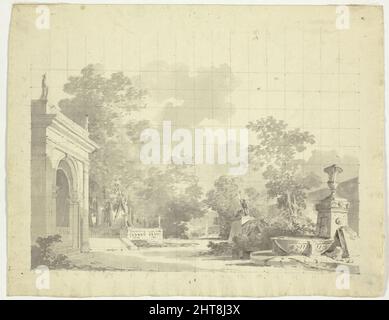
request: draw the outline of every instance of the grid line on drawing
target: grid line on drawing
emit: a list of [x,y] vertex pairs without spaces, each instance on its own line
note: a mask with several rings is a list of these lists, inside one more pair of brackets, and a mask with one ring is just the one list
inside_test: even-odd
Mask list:
[[[281,74],[292,75],[300,75],[304,74],[317,75],[337,76],[339,74],[336,72],[310,72],[308,73],[304,71],[299,72],[295,71],[288,71],[284,72],[276,71],[233,71],[234,74],[267,74],[273,74],[277,75]],[[172,70],[150,69],[134,69],[118,68],[114,69],[108,68],[104,68],[104,71],[109,72],[117,72],[140,73],[177,73],[175,74],[183,73],[187,73],[187,71],[177,70]],[[61,72],[68,71],[79,72],[81,68],[68,68],[49,68],[53,72]],[[341,75],[360,76],[360,73],[340,72]],[[33,70],[40,71],[47,71],[48,68],[34,67]],[[196,70],[196,73],[201,74],[211,73],[210,71]],[[213,74],[218,74],[225,75],[226,72],[218,71],[214,71]]]
[[[317,138],[316,148],[329,148],[333,142],[333,147],[358,147],[358,140],[351,141],[359,136],[359,122],[348,121],[349,115],[359,113],[359,90],[360,70],[355,70],[342,68],[343,60],[340,37],[335,40],[337,56],[335,69],[323,67],[323,52],[322,29],[319,30],[318,63],[317,69],[311,68],[305,60],[306,53],[311,50],[304,34],[304,25],[298,31],[301,38],[301,53],[294,58],[302,68],[293,70],[288,52],[290,44],[289,31],[285,26],[279,36],[278,56],[281,60],[278,68],[274,68],[274,57],[275,49],[273,38],[269,28],[264,29],[261,46],[264,62],[260,70],[255,59],[256,41],[249,32],[239,33],[226,32],[226,50],[229,67],[228,71],[218,71],[215,55],[215,44],[217,40],[214,30],[207,36],[210,40],[210,45],[207,49],[209,53],[210,69],[206,70],[200,66],[202,60],[197,55],[196,32],[192,33],[191,67],[187,70],[177,69],[178,63],[177,59],[178,41],[176,36],[171,38],[173,66],[168,68],[160,63],[152,64],[143,59],[144,43],[141,36],[129,46],[125,46],[123,36],[120,40],[120,56],[119,69],[108,65],[103,68],[107,72],[123,72],[135,80],[137,85],[148,90],[152,93],[171,94],[176,100],[185,99],[185,107],[192,117],[188,117],[188,121],[180,122],[179,108],[174,108],[174,125],[190,128],[197,127],[197,122],[203,111],[209,109],[209,118],[214,119],[218,113],[223,113],[227,120],[222,125],[231,128],[240,128],[246,122],[270,115],[287,122],[289,127],[312,131]],[[63,75],[62,82],[49,83],[51,90],[60,92],[69,75],[79,74],[80,68],[74,68],[69,59],[69,38],[65,38],[66,56],[63,68],[49,64],[49,70],[42,68],[35,64],[30,64],[31,96],[41,89],[34,79],[43,71],[49,71],[54,79],[54,74]],[[137,68],[128,66],[124,60],[125,49],[129,48],[136,52]],[[150,54],[159,62],[161,51],[165,50],[158,34]],[[94,50],[89,44],[88,36],[84,36],[84,64],[91,63],[87,50]],[[149,111],[166,109],[165,105],[152,100],[147,105]],[[216,100],[215,95],[228,92],[226,109]],[[210,76],[209,87],[200,84],[197,75]],[[181,74],[187,74],[191,81],[186,87],[178,80]],[[108,62],[105,54],[107,43],[103,39],[101,48],[103,62]],[[218,77],[229,79],[228,86],[219,88]],[[231,79],[236,75],[243,82],[233,88]],[[155,77],[157,86],[150,89],[149,77]],[[203,95],[209,95],[210,105],[203,105]],[[246,66],[239,68],[239,59],[246,60]],[[246,51],[247,56],[237,56],[240,50]],[[168,82],[162,80],[169,75],[174,81]],[[193,73],[189,74],[190,68]]]
[[[272,93],[301,93],[302,91],[306,93],[334,93],[338,94],[339,92],[340,91],[330,90],[273,90],[275,89],[267,90],[262,90],[262,89],[259,91],[263,92]],[[191,89],[187,89],[181,88],[183,89],[171,88],[159,88],[154,91],[170,91],[174,92],[179,91],[187,91],[192,92],[192,90]],[[210,88],[208,89],[196,89],[195,92],[225,92],[226,90]],[[260,90],[253,89],[241,89],[237,88],[239,89],[234,89],[234,91],[239,92],[254,92],[258,91]],[[360,92],[355,90],[343,90],[342,93],[345,93],[360,94]],[[33,89],[40,89],[41,87],[34,85],[30,87]],[[63,86],[50,86],[53,88],[58,88],[62,90]],[[158,73],[155,74],[158,75]]]
[[[250,70],[250,38],[248,34],[247,35],[246,41],[247,43],[247,61],[248,71]],[[248,91],[247,96],[247,119],[251,118],[250,117],[250,109],[249,109],[251,104],[251,100],[250,91]],[[249,85],[250,79],[250,75],[248,72],[247,76],[247,82]],[[230,97],[232,93],[230,91]]]
[[[230,73],[230,78],[231,80],[232,75],[231,71],[232,61],[232,43],[231,38],[232,36],[230,31],[229,33],[229,55]],[[232,102],[231,98],[232,94],[232,90],[231,81],[230,81],[229,90],[230,96],[229,94],[230,103],[229,105],[231,109],[232,107]],[[229,128],[231,125],[231,119],[229,116]]]
[[[305,80],[304,82],[305,74],[305,70],[304,65],[305,67],[304,60],[304,52],[305,48],[304,43],[305,39],[304,36],[304,25],[302,25],[302,87],[303,85],[302,89],[301,94],[302,92],[302,109],[303,125],[303,129],[304,129],[305,120],[304,122],[305,107],[305,90],[304,92],[305,86]],[[305,161],[305,150],[303,153],[303,161]],[[320,93],[319,96],[320,98]],[[321,139],[320,142],[321,144]],[[304,172],[304,167],[303,170]]]
[[[214,38],[214,34],[212,30],[211,33],[211,37],[212,41],[211,42],[212,44],[210,48],[211,52],[211,81],[210,88],[213,93],[214,89],[214,52],[214,48],[213,44]],[[211,119],[215,118],[214,117],[214,96],[212,93],[211,98]]]
[[[284,26],[283,31],[283,64],[284,80],[286,77],[286,62],[287,64],[286,57],[286,31]],[[286,94],[286,81],[283,81],[283,117],[285,120],[286,116],[287,105]]]
[[[341,56],[340,52],[339,33],[337,36],[337,56],[338,54],[337,65],[338,77],[337,82],[338,88],[340,85],[340,62]],[[339,90],[338,93],[338,114],[338,128],[340,128],[340,115],[339,108],[340,110],[339,99]],[[337,140],[338,146],[340,146],[340,135],[338,135]]]
[[[325,108],[316,107],[312,107],[312,110],[316,112],[325,111],[335,111],[333,110],[349,113],[353,113],[361,111],[359,110],[361,109],[353,108],[342,108],[338,109],[329,107]],[[251,107],[239,106],[234,108],[235,112],[244,111],[244,110],[255,111],[260,111],[258,112],[269,110],[269,108],[265,106]],[[283,105],[278,105],[280,106],[273,106],[272,105],[271,110],[275,112],[280,111],[285,111],[285,109]],[[147,105],[147,109],[154,109],[156,110],[165,109],[165,107],[158,105]],[[295,112],[304,110],[302,109],[304,108],[292,107],[287,107],[286,110],[289,111],[295,111]],[[209,108],[196,107],[194,108],[190,108],[194,110],[208,109]],[[230,110],[230,108],[222,108],[220,109],[226,110]],[[344,127],[339,128],[342,129],[348,129],[350,128]],[[359,129],[359,127],[355,127],[355,129]],[[312,126],[312,127],[317,128],[316,126]],[[29,105],[25,106],[29,107]],[[35,96],[32,97],[36,97],[36,94]],[[33,91],[30,92],[33,93]]]
[[[319,64],[319,69],[321,73],[322,71],[322,28],[320,28],[319,35],[319,41],[320,45],[319,46],[319,59],[320,63]],[[319,126],[320,128],[320,137],[322,134],[322,127],[323,129],[322,122],[322,118],[321,116],[319,120],[320,124]],[[320,91],[322,88],[322,75],[320,75],[319,80],[319,85]],[[322,99],[322,95],[321,93],[319,99],[319,105],[321,109],[322,107],[322,103],[323,103]],[[320,155],[320,162],[322,162],[322,155]]]

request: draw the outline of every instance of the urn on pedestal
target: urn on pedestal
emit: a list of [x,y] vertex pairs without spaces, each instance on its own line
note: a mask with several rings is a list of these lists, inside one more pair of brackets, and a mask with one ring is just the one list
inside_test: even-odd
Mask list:
[[348,212],[350,204],[346,199],[338,197],[336,194],[337,181],[336,180],[338,174],[342,173],[343,169],[335,164],[324,169],[324,172],[328,173],[329,179],[327,183],[330,190],[330,195],[324,199],[319,202],[316,206],[316,210],[318,211],[318,215],[316,229],[316,234],[318,237],[329,238],[333,238],[337,229],[348,225]]

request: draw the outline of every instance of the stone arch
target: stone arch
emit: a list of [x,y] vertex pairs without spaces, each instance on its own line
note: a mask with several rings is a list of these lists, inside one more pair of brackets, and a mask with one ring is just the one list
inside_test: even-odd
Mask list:
[[[57,108],[48,108],[46,98],[31,101],[31,227],[31,238],[33,242],[38,238],[59,233],[56,224],[57,189],[57,171],[60,170],[60,175],[67,191],[64,197],[69,200],[69,225],[67,229],[70,234],[69,240],[74,248],[79,248],[83,251],[89,251],[89,227],[88,223],[89,211],[89,157],[91,153],[98,149],[98,145],[90,139],[88,131],[68,118]],[[70,243],[60,245],[68,246]]]
[[70,227],[70,194],[71,196],[70,182],[64,170],[58,169],[56,172],[56,216],[55,220],[56,224],[56,227]]
[[67,178],[69,182],[70,186],[70,194],[72,198],[75,197],[79,189],[78,184],[78,176],[76,164],[74,160],[70,157],[66,155],[60,159],[58,159],[57,164],[55,167],[56,171],[61,170],[63,171]]
[[79,192],[77,167],[73,159],[68,156],[66,156],[58,160],[55,171],[53,185],[56,186],[55,209],[54,221],[55,233],[61,235],[63,242],[72,242],[74,247],[79,247],[79,209],[78,211],[79,203],[78,194]]

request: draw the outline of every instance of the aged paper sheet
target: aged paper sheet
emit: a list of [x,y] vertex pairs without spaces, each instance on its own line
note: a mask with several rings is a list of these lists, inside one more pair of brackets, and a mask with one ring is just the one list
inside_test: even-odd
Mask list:
[[75,297],[195,296],[252,297],[295,295],[380,296],[384,289],[384,116],[383,9],[378,6],[322,6],[64,5],[17,5],[13,6],[9,42],[7,129],[7,179],[8,295]]

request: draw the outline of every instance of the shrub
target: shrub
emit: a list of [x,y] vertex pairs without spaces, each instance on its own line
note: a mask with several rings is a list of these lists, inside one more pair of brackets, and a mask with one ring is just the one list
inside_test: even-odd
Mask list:
[[306,224],[296,225],[291,229],[287,228],[285,224],[277,221],[273,221],[269,224],[262,220],[258,221],[253,220],[246,223],[242,228],[242,233],[238,236],[234,237],[234,249],[240,250],[244,252],[250,252],[262,250],[268,250],[272,248],[272,243],[271,238],[278,236],[300,236],[313,234],[313,227],[308,223]]
[[44,265],[51,269],[65,268],[69,268],[72,266],[67,256],[63,254],[57,254],[53,251],[52,247],[54,243],[62,242],[61,238],[62,237],[58,234],[45,237],[38,237],[36,241],[37,245],[31,246],[31,268],[33,269],[40,265]]
[[131,240],[134,245],[139,248],[143,248],[158,247],[163,247],[164,245],[165,244],[161,243],[150,242],[146,240]]
[[174,217],[170,218],[170,217],[164,220],[162,224],[164,238],[188,239],[187,232],[188,229],[186,225],[186,222],[180,221],[175,221],[171,220],[176,218]]
[[232,254],[232,247],[233,247],[232,243],[226,242],[216,242],[210,241],[207,246],[209,249],[210,247],[209,253],[213,255],[220,256],[231,256]]

